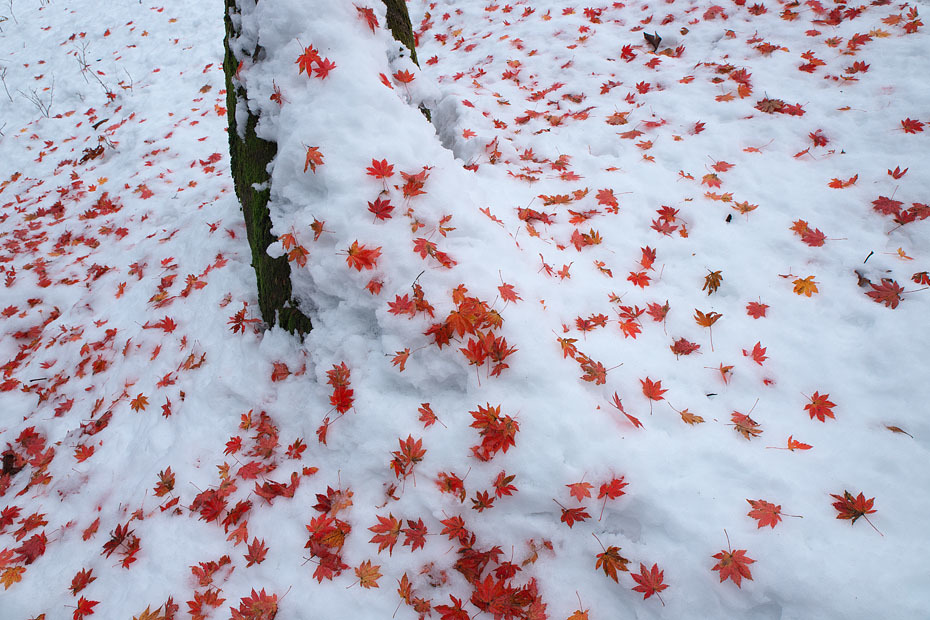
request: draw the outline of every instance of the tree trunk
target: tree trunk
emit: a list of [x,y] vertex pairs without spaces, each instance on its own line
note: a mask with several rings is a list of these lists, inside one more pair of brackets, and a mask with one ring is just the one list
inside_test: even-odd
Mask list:
[[387,25],[395,39],[407,47],[410,53],[412,61],[419,66],[416,53],[415,44],[415,39],[409,14],[404,0],[382,0],[386,7],[386,17]]
[[[234,77],[240,64],[230,49],[229,40],[239,35],[230,16],[239,12],[236,0],[225,0],[225,47],[224,67],[227,94],[228,136],[230,146],[231,168],[236,193],[242,208],[257,281],[259,305],[264,321],[270,325],[278,325],[289,332],[304,336],[312,327],[310,319],[301,312],[292,294],[289,263],[285,256],[273,258],[268,255],[267,248],[276,240],[271,233],[272,223],[267,205],[271,190],[271,181],[268,166],[277,154],[277,144],[256,137],[255,129],[259,118],[247,110],[246,125],[241,137],[236,118],[237,102],[245,108],[246,92]],[[383,0],[387,10],[385,20],[395,39],[408,48],[413,62],[417,63],[413,30],[405,0]],[[252,60],[257,59],[260,49],[251,50]],[[429,120],[429,111],[422,107],[423,112]]]
[[[246,102],[246,91],[232,81],[240,64],[230,50],[229,39],[238,35],[230,18],[230,12],[239,12],[235,0],[225,0],[225,50],[224,67],[227,93],[228,137],[230,146],[231,168],[236,193],[243,211],[257,282],[259,305],[263,319],[268,325],[279,325],[289,332],[302,336],[312,329],[311,321],[296,306],[291,294],[290,266],[285,255],[274,259],[267,254],[267,247],[276,240],[270,232],[272,225],[268,208],[271,181],[268,166],[277,153],[277,144],[257,138],[255,131],[258,118],[249,112],[243,137],[239,135],[236,118],[237,101]],[[255,183],[265,189],[255,190]],[[257,48],[253,53],[253,59],[259,53]]]

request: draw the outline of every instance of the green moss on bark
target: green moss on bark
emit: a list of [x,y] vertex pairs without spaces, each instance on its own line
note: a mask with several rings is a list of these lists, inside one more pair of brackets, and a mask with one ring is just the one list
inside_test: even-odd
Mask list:
[[[406,5],[405,0],[382,0],[386,8],[386,19],[388,28],[390,29],[394,38],[408,48],[412,61],[419,66],[416,52],[415,41],[412,25]],[[421,111],[428,121],[431,121],[431,113],[426,107],[420,106]]]
[[[237,102],[246,100],[246,92],[233,81],[239,65],[229,46],[230,40],[238,36],[229,14],[239,12],[235,0],[225,0],[225,46],[224,69],[226,81],[231,167],[235,190],[243,211],[257,282],[259,305],[263,319],[270,325],[278,325],[290,332],[304,336],[312,327],[310,319],[300,312],[292,295],[289,263],[285,257],[271,258],[267,253],[267,247],[277,239],[271,234],[272,223],[267,205],[270,195],[270,176],[267,170],[277,151],[277,144],[257,138],[255,128],[259,119],[249,111],[246,120],[246,125],[240,138],[236,116]],[[382,0],[387,8],[386,21],[395,39],[407,47],[414,63],[418,64],[411,21],[404,0]],[[426,118],[430,118],[429,110],[421,108]],[[254,61],[260,49],[251,52]]]
[[[236,11],[235,0],[225,0],[226,11],[225,20],[226,30],[224,68],[226,80],[231,168],[236,193],[242,207],[257,281],[259,305],[263,319],[270,325],[277,324],[289,332],[302,336],[312,329],[311,320],[298,310],[292,296],[289,263],[285,257],[271,258],[267,253],[267,247],[276,240],[271,233],[271,221],[267,205],[270,195],[270,176],[267,170],[277,151],[276,144],[259,138],[254,134],[258,118],[249,112],[243,137],[239,136],[236,115],[237,99],[245,99],[245,92],[234,84],[233,80],[239,64],[229,48],[229,40],[236,36],[229,12]],[[257,190],[255,184],[265,189]]]

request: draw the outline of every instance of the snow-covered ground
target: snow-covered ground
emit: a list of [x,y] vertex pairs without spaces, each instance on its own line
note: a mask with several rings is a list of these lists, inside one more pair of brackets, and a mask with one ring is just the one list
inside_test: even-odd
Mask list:
[[387,32],[382,3],[266,1],[242,9],[240,49],[264,48],[260,61],[243,58],[238,75],[263,118],[258,133],[280,143],[272,180],[273,254],[289,256],[297,299],[316,327],[303,342],[258,320],[254,272],[227,161],[222,4],[28,0],[0,6],[0,450],[0,618],[443,618],[922,618],[930,607],[928,322],[930,286],[930,88],[921,76],[930,45],[917,4],[631,2],[585,7],[553,2],[407,2],[418,38],[419,69]]

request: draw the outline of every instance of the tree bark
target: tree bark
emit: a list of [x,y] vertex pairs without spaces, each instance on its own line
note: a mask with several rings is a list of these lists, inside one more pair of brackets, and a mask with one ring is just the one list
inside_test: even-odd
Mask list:
[[395,39],[407,47],[410,53],[412,61],[419,66],[416,53],[415,44],[415,39],[409,14],[404,0],[382,0],[386,7],[386,17],[387,25]]
[[[230,49],[230,40],[239,36],[230,15],[240,12],[236,0],[225,0],[224,72],[226,77],[228,128],[232,174],[236,193],[242,208],[257,281],[259,305],[263,319],[268,325],[279,325],[290,333],[302,336],[312,329],[311,320],[299,310],[297,301],[292,297],[290,266],[286,257],[271,258],[266,249],[276,240],[271,233],[272,224],[268,207],[271,190],[271,179],[267,168],[276,155],[277,147],[275,143],[258,138],[254,130],[259,118],[247,110],[246,124],[240,137],[236,116],[237,102],[245,108],[247,94],[235,78],[240,63]],[[396,40],[408,48],[413,62],[417,64],[413,29],[404,0],[383,0],[387,10],[386,17],[387,25]],[[260,52],[257,48],[250,52],[253,60],[257,59]],[[428,120],[429,111],[421,107]]]
[[[249,111],[243,136],[239,135],[236,117],[237,101],[246,102],[246,92],[232,81],[240,64],[229,48],[229,40],[237,35],[229,12],[239,12],[235,0],[225,0],[225,49],[224,66],[227,94],[228,136],[230,148],[231,168],[236,193],[241,205],[245,220],[247,235],[252,255],[252,265],[256,274],[259,305],[263,319],[268,325],[279,325],[290,333],[302,336],[312,329],[311,320],[301,312],[292,298],[290,267],[286,257],[271,258],[266,249],[275,239],[270,232],[272,225],[268,208],[271,181],[268,166],[277,153],[277,144],[257,138],[255,131],[258,118]],[[257,48],[253,53],[253,59],[259,53]],[[256,189],[256,185],[264,189]]]

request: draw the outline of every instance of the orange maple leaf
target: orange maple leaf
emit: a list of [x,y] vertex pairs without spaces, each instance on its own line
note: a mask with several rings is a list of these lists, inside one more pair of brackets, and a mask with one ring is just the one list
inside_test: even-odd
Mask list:
[[312,45],[305,48],[303,54],[299,56],[296,62],[299,67],[299,74],[306,72],[308,76],[311,74],[313,64],[320,60],[320,57],[318,51],[314,49]]
[[397,351],[395,355],[392,359],[392,364],[395,366],[399,366],[399,371],[402,372],[405,370],[405,364],[407,363],[411,350],[408,348],[406,348],[402,351]]
[[401,524],[391,513],[387,518],[377,515],[376,516],[379,522],[377,525],[367,528],[376,534],[368,541],[379,544],[378,552],[380,553],[383,549],[388,548],[390,556],[401,530]]
[[835,419],[835,415],[831,409],[836,405],[828,400],[829,394],[820,395],[819,392],[815,392],[810,398],[811,402],[807,404],[804,408],[809,414],[811,420],[815,417],[823,423],[827,417]]
[[379,588],[377,581],[382,575],[379,570],[381,565],[372,566],[371,560],[366,560],[359,565],[359,567],[355,568],[355,573],[359,580],[359,585],[363,588],[369,589],[372,588]]
[[610,578],[619,584],[617,571],[628,572],[627,565],[630,561],[619,554],[621,548],[616,546],[609,546],[603,553],[597,554],[596,569],[603,569],[604,573]]
[[748,440],[759,435],[763,432],[758,423],[751,418],[748,414],[744,414],[734,411],[731,417],[733,423],[734,429]]
[[356,7],[359,17],[365,21],[370,29],[374,33],[379,24],[378,23],[377,17],[372,9],[367,7]]
[[858,174],[854,175],[856,176],[851,177],[845,181],[837,178],[833,178],[828,185],[830,188],[837,189],[842,189],[854,185],[858,179]]
[[767,348],[761,346],[761,342],[757,342],[751,351],[744,349],[742,351],[744,356],[749,357],[760,366],[762,366],[764,361],[769,357],[765,355]]
[[566,485],[570,490],[570,495],[575,498],[580,502],[587,497],[591,497],[590,489],[592,489],[593,485],[587,482],[580,482]]
[[287,378],[291,373],[286,364],[282,362],[273,362],[273,371],[271,375],[271,381],[276,382],[281,381]]
[[144,395],[140,393],[136,398],[131,401],[130,406],[133,411],[144,411],[148,403],[148,399]]
[[323,156],[318,147],[308,147],[303,171],[306,172],[309,167],[315,174],[316,166],[323,164]]
[[22,575],[26,570],[25,566],[14,566],[5,569],[0,575],[0,583],[4,584],[4,589],[7,590],[15,584],[22,580]]
[[396,80],[402,83],[407,84],[412,82],[415,78],[414,74],[406,70],[398,70],[393,76]]
[[356,268],[359,272],[363,269],[374,269],[380,256],[381,246],[371,249],[367,248],[363,245],[359,245],[356,239],[348,250],[348,254],[346,259],[348,266]]
[[800,278],[793,281],[794,287],[792,291],[799,295],[803,295],[810,297],[815,293],[819,292],[816,281],[814,280],[814,276],[809,276],[805,278]]
[[770,526],[773,530],[781,520],[781,506],[773,504],[763,500],[752,500],[746,499],[752,508],[747,514],[750,517],[757,520],[757,528],[761,528],[765,526]]

